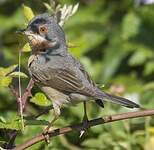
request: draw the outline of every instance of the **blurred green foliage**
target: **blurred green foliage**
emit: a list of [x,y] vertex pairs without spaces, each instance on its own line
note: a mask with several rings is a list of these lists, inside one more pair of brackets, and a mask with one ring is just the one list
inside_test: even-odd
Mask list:
[[[79,9],[75,15],[68,20],[64,26],[67,42],[76,45],[68,50],[83,63],[86,69],[101,89],[114,94],[119,94],[135,101],[145,108],[154,108],[154,50],[154,10],[154,5],[135,6],[133,0],[121,0],[117,1],[113,0],[60,0],[60,4],[73,4],[80,3]],[[12,72],[15,68],[14,64],[18,64],[18,56],[19,51],[24,45],[25,41],[15,33],[16,30],[25,27],[27,22],[33,15],[29,8],[33,9],[34,15],[48,11],[42,2],[50,3],[46,0],[38,0],[24,1],[27,10],[29,14],[30,18],[25,18],[23,10],[23,1],[18,0],[1,0],[0,5],[0,90],[0,146],[4,146],[9,140],[10,130],[19,130],[20,134],[17,135],[15,144],[23,143],[27,139],[32,137],[41,131],[52,117],[52,111],[37,118],[29,117],[28,116],[36,115],[47,107],[51,102],[46,103],[46,98],[42,95],[37,87],[33,87],[32,94],[33,96],[27,105],[26,111],[24,115],[27,119],[25,121],[25,131],[21,134],[20,119],[17,115],[16,99],[7,86],[11,83],[18,88],[18,81],[15,77],[20,73],[16,72],[11,76],[7,74]],[[108,149],[119,150],[150,150],[154,149],[154,118],[141,118],[97,126],[88,130],[88,134],[84,135],[80,140],[79,133],[73,132],[66,135],[53,138],[48,146],[44,141],[28,148],[32,150],[39,149],[52,149],[56,150],[63,149],[82,150],[80,149],[91,150],[104,150]],[[62,115],[55,124],[56,127],[60,127],[65,126],[71,123],[76,123],[82,121],[83,111],[83,104],[80,104],[75,107],[65,108],[62,111]],[[104,109],[100,108],[91,102],[88,102],[88,115],[90,119],[105,115],[114,114],[120,112],[133,111],[119,106],[106,103]],[[29,56],[28,47],[26,46],[25,50],[28,53],[22,53],[21,66],[21,71],[27,73],[27,60]],[[24,91],[29,79],[24,77],[22,80],[22,91]],[[20,75],[26,77],[25,73]]]

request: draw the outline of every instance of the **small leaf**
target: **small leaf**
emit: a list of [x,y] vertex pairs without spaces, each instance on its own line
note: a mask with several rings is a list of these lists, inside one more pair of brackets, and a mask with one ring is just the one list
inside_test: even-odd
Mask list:
[[10,119],[8,120],[10,121],[2,122],[0,120],[0,129],[6,129],[17,130],[21,130],[21,125],[20,121],[21,121],[19,117],[15,116],[17,117],[14,117]]
[[66,3],[63,7],[61,7],[59,11],[61,12],[61,14],[60,19],[57,20],[60,20],[59,23],[60,26],[63,26],[66,21],[73,15],[77,12],[79,4],[78,2],[75,6],[71,5],[68,5],[67,7]]
[[23,5],[23,11],[24,15],[28,22],[29,21],[34,17],[34,14],[31,8],[25,5]]
[[12,81],[12,77],[8,76],[7,75],[11,73],[11,72],[15,70],[18,65],[13,65],[7,68],[5,68],[1,67],[0,70],[0,87],[8,87],[9,85]]
[[16,121],[17,122],[12,122],[8,124],[4,124],[0,123],[0,128],[3,129],[7,129],[16,130],[20,130],[20,123]]
[[45,7],[46,7],[48,11],[52,11],[52,7],[47,3],[43,2],[45,3],[43,3]]
[[0,122],[6,123],[6,121],[4,117],[2,116],[0,116]]
[[12,82],[12,78],[7,76],[8,77],[0,77],[0,87],[8,87],[11,82]]
[[86,140],[82,143],[82,146],[86,146],[91,148],[89,149],[97,148],[95,147],[99,148],[101,148],[99,147],[103,144],[102,141],[98,140],[99,139],[91,138],[90,140],[90,138]]
[[78,3],[73,7],[72,14],[72,15],[76,13],[78,9],[79,5],[79,3]]
[[154,61],[149,61],[151,62],[146,63],[144,70],[143,74],[144,72],[144,75],[149,75],[153,73],[154,73]]
[[151,90],[152,89],[153,91],[154,87],[154,81],[153,83],[152,81],[144,85],[143,89],[146,90]]
[[127,39],[132,37],[136,35],[137,35],[137,34],[139,31],[140,26],[141,22],[138,16],[135,14],[131,12],[132,13],[128,13],[124,18],[124,19],[122,23],[122,35],[124,39]]
[[16,69],[18,65],[13,65],[11,66],[6,68],[0,67],[0,77],[5,76]]
[[31,47],[30,49],[29,43],[27,43],[23,46],[22,51],[23,52],[30,52],[31,51]]
[[129,65],[134,66],[141,65],[145,62],[147,58],[145,54],[145,51],[140,50],[136,51],[130,58],[129,61]]
[[136,49],[132,56],[130,57],[129,61],[129,65],[134,66],[142,65],[146,63],[145,62],[149,59],[153,59],[153,50],[146,46],[141,44],[137,44],[133,49]]
[[47,97],[42,93],[36,93],[35,96],[30,99],[30,103],[31,102],[37,105],[42,106],[50,106],[51,105],[51,101],[47,99]]
[[12,73],[8,75],[11,77],[19,78],[18,77],[20,76],[22,78],[28,78],[28,77],[25,73],[21,72],[12,72]]

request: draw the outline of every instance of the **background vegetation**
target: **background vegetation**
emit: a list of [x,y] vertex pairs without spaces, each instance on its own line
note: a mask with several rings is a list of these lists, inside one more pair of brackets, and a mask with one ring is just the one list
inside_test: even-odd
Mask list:
[[[60,0],[60,4],[73,4],[80,3],[79,9],[75,15],[68,20],[64,27],[67,41],[76,46],[68,49],[72,54],[80,60],[92,77],[98,84],[99,87],[111,93],[124,96],[140,104],[145,108],[154,108],[154,57],[154,5],[136,6],[134,0],[121,0],[117,1],[113,0]],[[15,34],[16,30],[24,27],[26,22],[23,12],[22,4],[29,6],[36,15],[47,11],[43,3],[50,1],[33,0],[29,1],[13,0],[1,0],[0,3],[0,86],[0,145],[4,147],[9,142],[10,138],[15,131],[13,130],[19,130],[14,144],[21,144],[27,139],[37,134],[44,128],[46,123],[52,118],[52,111],[36,119],[32,118],[27,119],[25,130],[21,132],[20,118],[17,115],[17,109],[16,100],[8,87],[11,81],[14,86],[18,87],[17,79],[13,78],[14,75],[8,77],[6,74],[15,68],[14,64],[18,64],[18,54],[23,45],[21,38]],[[75,132],[62,136],[51,139],[51,143],[48,145],[43,142],[37,144],[28,149],[52,149],[56,150],[63,149],[82,150],[80,149],[101,150],[111,149],[116,150],[150,150],[154,149],[154,118],[142,118],[138,119],[123,121],[99,126],[89,129],[87,133],[81,138],[79,138],[79,133]],[[75,107],[65,108],[62,111],[62,115],[55,124],[55,127],[61,127],[69,124],[73,124],[81,121],[83,114],[83,104],[80,104]],[[105,103],[105,109],[100,108],[92,102],[88,102],[88,114],[89,118],[94,118],[101,116],[122,112],[133,111],[116,105]],[[44,99],[39,95],[35,95],[40,90],[35,86],[32,91],[33,98],[28,102],[24,116],[36,115],[45,108],[46,103],[42,102]],[[27,68],[27,60],[30,53],[22,53],[21,67],[22,71],[28,75]],[[22,78],[22,92],[28,84],[29,78]],[[36,105],[36,97],[40,102]],[[5,69],[10,66],[13,67]]]

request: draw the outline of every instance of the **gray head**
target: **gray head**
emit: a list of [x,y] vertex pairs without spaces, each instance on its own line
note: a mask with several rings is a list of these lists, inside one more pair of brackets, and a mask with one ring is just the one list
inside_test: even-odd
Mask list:
[[64,33],[62,29],[57,22],[56,18],[46,13],[35,16],[31,21],[30,21],[27,27],[24,31],[24,34],[28,37],[29,43],[32,49],[32,53],[51,53],[55,54],[60,53],[66,53],[66,44],[65,37]]

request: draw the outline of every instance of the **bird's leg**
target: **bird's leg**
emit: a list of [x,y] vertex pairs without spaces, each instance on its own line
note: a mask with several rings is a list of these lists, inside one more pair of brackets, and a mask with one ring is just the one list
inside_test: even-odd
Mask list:
[[57,104],[53,104],[54,111],[53,109],[54,113],[54,117],[47,127],[44,129],[43,134],[45,137],[46,142],[49,143],[49,137],[48,132],[49,134],[50,129],[53,125],[53,123],[57,120],[60,115],[60,108]]
[[85,101],[83,102],[84,108],[84,113],[83,120],[84,122],[88,122],[88,121],[87,108],[86,110],[87,106],[86,108],[86,102]]
[[55,114],[54,117],[51,122],[49,122],[48,126],[44,129],[44,133],[48,133],[48,132],[53,125],[53,124],[58,118],[57,114],[56,116]]
[[83,102],[84,108],[84,114],[83,119],[84,129],[80,131],[80,139],[86,131],[88,127],[88,122],[87,109],[86,110],[87,106],[86,108],[86,102],[85,101]]

